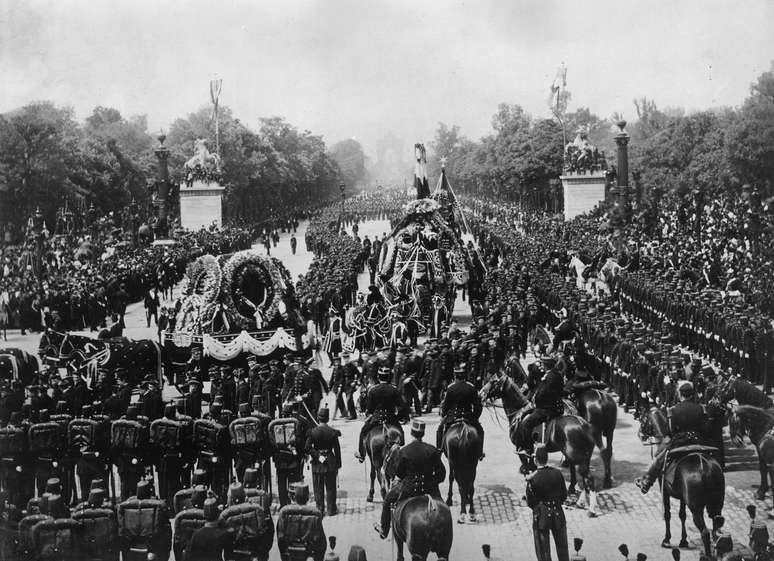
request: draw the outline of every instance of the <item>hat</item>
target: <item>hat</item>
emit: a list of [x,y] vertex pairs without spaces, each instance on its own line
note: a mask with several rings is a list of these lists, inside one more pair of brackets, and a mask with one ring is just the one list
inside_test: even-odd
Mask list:
[[217,501],[215,498],[209,498],[204,501],[203,509],[204,511],[205,520],[209,522],[215,522],[219,517],[220,512],[219,511]]
[[364,548],[358,545],[352,545],[348,555],[348,561],[367,561],[367,557]]
[[298,504],[306,504],[309,498],[309,488],[307,484],[303,483],[295,483],[293,487],[294,491],[295,502]]
[[678,388],[678,392],[681,397],[687,398],[693,396],[694,392],[694,388],[692,383],[688,381],[682,381]]
[[330,417],[329,409],[324,407],[318,411],[317,418],[319,422],[324,423],[328,422],[328,421]]
[[378,369],[378,377],[380,381],[388,381],[390,377],[391,373],[390,369],[385,366],[383,366]]
[[235,483],[230,485],[228,493],[228,502],[229,506],[244,503],[246,497],[243,485],[240,483]]
[[547,448],[544,444],[540,443],[535,446],[535,462],[541,464],[547,463],[548,459],[548,453]]
[[250,488],[257,487],[259,478],[259,471],[255,468],[246,468],[244,474],[243,479],[243,483],[245,487]]
[[193,489],[191,495],[191,503],[193,507],[199,509],[203,508],[204,503],[207,497],[207,490],[204,486],[200,486]]
[[104,489],[97,488],[90,491],[87,502],[92,507],[101,507],[103,503],[106,494]]
[[238,407],[238,414],[241,416],[249,416],[250,412],[250,408],[249,404],[245,403],[241,403]]
[[466,375],[466,370],[464,364],[460,364],[460,365],[454,368],[454,373],[455,377],[465,377]]
[[192,475],[191,482],[192,486],[201,485],[207,485],[207,472],[203,469],[195,469]]
[[425,434],[425,422],[417,419],[413,419],[411,426],[411,434],[420,436]]
[[547,356],[545,356],[540,359],[542,364],[546,369],[550,369],[555,367],[556,365],[556,361],[553,357]]

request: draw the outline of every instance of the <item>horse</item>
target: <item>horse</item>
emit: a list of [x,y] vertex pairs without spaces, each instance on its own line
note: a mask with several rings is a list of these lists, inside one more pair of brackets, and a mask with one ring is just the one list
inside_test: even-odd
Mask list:
[[612,486],[611,462],[612,458],[612,445],[614,432],[617,422],[617,406],[614,398],[607,392],[592,388],[584,391],[577,396],[578,414],[585,419],[592,428],[593,439],[599,449],[604,468],[603,488],[607,489]]
[[[774,411],[750,405],[740,405],[733,408],[729,416],[729,430],[732,441],[739,447],[743,447],[743,438],[746,434],[754,445],[758,456],[761,481],[757,494],[758,500],[764,500],[766,492],[769,488],[768,482],[770,476],[772,488],[774,488],[774,432]],[[774,505],[774,495],[772,501]]]
[[[577,479],[576,471],[580,476],[583,492],[578,499],[578,504],[583,505],[584,501],[589,504],[589,516],[596,516],[597,501],[593,479],[590,474],[590,460],[596,444],[591,425],[584,419],[575,415],[561,415],[545,424],[543,441],[549,452],[562,452],[569,462],[570,482],[568,492],[573,495],[576,491]],[[529,403],[517,386],[515,382],[502,373],[492,378],[482,387],[480,394],[484,400],[502,399],[502,404],[509,422],[509,436],[512,443],[518,447],[517,430],[525,407]]]
[[576,276],[576,285],[578,289],[584,289],[586,284],[584,277],[584,272],[588,266],[576,255],[573,255],[570,260],[568,266],[569,272],[575,272]]
[[719,390],[716,396],[720,403],[725,404],[735,399],[741,405],[749,405],[765,409],[772,409],[772,401],[765,393],[750,382],[738,376],[729,376]]
[[160,345],[156,341],[150,340],[131,341],[123,338],[103,340],[46,329],[41,337],[38,354],[45,360],[70,364],[77,369],[85,367],[89,369],[93,378],[99,369],[110,370],[120,368],[127,370],[131,377],[126,381],[134,386],[145,375],[153,371],[157,376],[160,385],[162,381],[162,361]]
[[[706,555],[710,557],[710,534],[705,523],[704,514],[705,507],[713,522],[713,535],[718,531],[718,519],[724,506],[725,480],[721,464],[707,452],[700,449],[693,451],[689,448],[685,454],[681,454],[671,465],[667,463],[661,479],[665,527],[665,536],[662,542],[662,547],[671,548],[671,526],[670,497],[680,500],[679,515],[681,522],[681,540],[678,547],[688,547],[686,527],[686,506],[691,512],[694,523],[701,533]],[[639,435],[642,441],[653,439],[660,443],[669,433],[667,416],[663,408],[654,407],[640,417]],[[667,469],[675,471],[672,477],[666,477]]]
[[370,467],[370,487],[366,502],[373,502],[374,492],[374,481],[378,478],[382,499],[385,495],[387,486],[382,469],[387,453],[392,446],[397,443],[403,444],[403,432],[397,427],[383,422],[372,427],[365,436],[365,447],[369,461]]
[[[465,523],[467,517],[470,522],[476,522],[475,506],[473,502],[474,486],[479,458],[478,452],[481,446],[481,436],[476,429],[464,420],[459,420],[448,426],[443,439],[443,452],[447,457],[449,465],[449,487],[446,502],[448,506],[452,505],[453,484],[456,480],[459,489],[461,510],[458,523]],[[470,508],[470,515],[467,514],[467,504]]]
[[[449,507],[442,501],[427,495],[420,495],[397,502],[393,512],[391,525],[397,548],[397,561],[404,561],[403,544],[407,545],[412,561],[425,561],[431,552],[435,553],[439,561],[446,561],[452,546],[453,536],[452,516]],[[389,482],[394,478],[400,446],[394,443],[387,449],[384,465],[385,479]]]

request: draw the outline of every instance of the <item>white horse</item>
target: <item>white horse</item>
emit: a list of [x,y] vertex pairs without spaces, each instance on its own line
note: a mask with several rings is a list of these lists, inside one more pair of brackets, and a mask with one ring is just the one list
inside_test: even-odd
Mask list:
[[573,255],[570,261],[568,266],[570,271],[574,270],[576,274],[576,285],[578,289],[582,289],[586,287],[586,282],[583,276],[584,271],[588,266],[580,260],[580,259],[577,255]]
[[194,141],[194,147],[195,155],[185,163],[184,167],[187,169],[193,169],[198,165],[202,167],[202,168],[219,169],[220,165],[220,159],[218,155],[210,153],[206,145],[206,139],[201,139],[201,138]]

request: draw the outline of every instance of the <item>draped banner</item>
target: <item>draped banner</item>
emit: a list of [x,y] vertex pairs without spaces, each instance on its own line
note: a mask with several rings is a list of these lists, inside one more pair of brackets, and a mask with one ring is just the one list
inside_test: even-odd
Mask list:
[[[243,353],[250,353],[257,356],[266,356],[280,348],[292,351],[297,351],[295,337],[282,328],[277,328],[275,332],[267,339],[260,340],[243,331],[234,338],[228,341],[220,341],[207,334],[202,335],[202,347],[204,356],[210,356],[221,361],[227,361],[235,358]],[[309,346],[308,335],[303,335],[302,342],[305,349]]]

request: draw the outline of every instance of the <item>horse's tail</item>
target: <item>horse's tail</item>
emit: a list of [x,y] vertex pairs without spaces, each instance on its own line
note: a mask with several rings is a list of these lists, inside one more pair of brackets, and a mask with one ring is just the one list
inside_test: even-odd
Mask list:
[[[709,515],[713,517],[721,514],[723,508],[725,497],[725,477],[720,463],[714,457],[703,454],[698,454],[701,479],[701,484],[700,495],[704,501]],[[689,497],[686,497],[686,502],[689,502]]]
[[439,559],[445,559],[448,554],[451,545],[453,528],[452,529],[451,516],[449,508],[446,504],[439,500],[427,495],[427,534],[429,547],[429,551],[435,552]]

